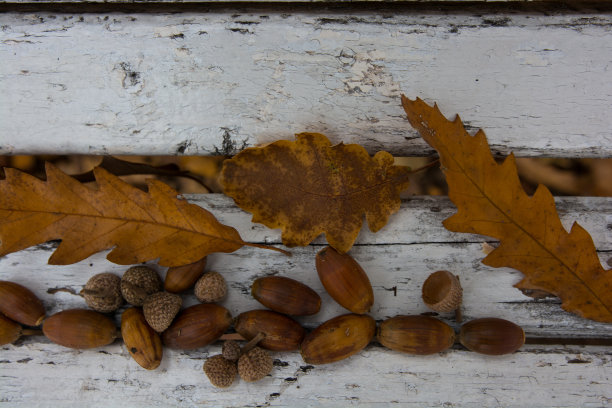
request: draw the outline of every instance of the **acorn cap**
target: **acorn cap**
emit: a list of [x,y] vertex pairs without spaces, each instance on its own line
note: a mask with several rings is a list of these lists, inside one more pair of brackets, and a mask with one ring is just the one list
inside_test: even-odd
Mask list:
[[162,290],[163,284],[157,272],[151,268],[142,265],[129,268],[124,274],[121,280],[121,292],[125,300],[129,303],[135,306],[142,306],[147,296]]
[[222,354],[224,358],[230,361],[236,361],[239,359],[241,351],[240,350],[240,345],[236,341],[228,340],[223,343],[222,348]]
[[180,296],[166,292],[158,292],[147,297],[143,305],[143,313],[148,324],[157,332],[163,332],[168,328],[179,311],[182,304],[182,300]]
[[265,377],[272,371],[273,365],[273,360],[267,351],[259,347],[255,347],[241,356],[238,361],[238,373],[243,380],[249,382],[255,382]]
[[203,366],[203,370],[208,377],[212,385],[221,388],[227,388],[232,384],[237,374],[237,370],[235,362],[230,361],[226,359],[221,355],[216,355],[207,359]]
[[203,303],[214,303],[223,299],[227,292],[227,285],[225,279],[217,272],[207,272],[196,282],[194,290],[195,296]]
[[93,276],[89,279],[81,292],[88,306],[92,309],[99,312],[106,313],[112,312],[116,310],[123,304],[124,300],[122,296],[120,287],[121,281],[120,277],[111,273],[101,273]]
[[458,277],[448,271],[443,270],[432,273],[425,281],[422,288],[422,297],[425,304],[431,309],[438,312],[445,313],[451,312],[455,310],[461,305],[462,299],[462,289]]

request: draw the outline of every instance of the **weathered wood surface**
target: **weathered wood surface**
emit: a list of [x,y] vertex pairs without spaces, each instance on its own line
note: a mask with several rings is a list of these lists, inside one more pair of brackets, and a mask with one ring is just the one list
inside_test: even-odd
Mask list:
[[512,150],[522,156],[612,156],[612,68],[612,16],[608,13],[515,13],[359,12],[327,11],[323,14],[310,11],[281,13],[245,10],[148,14],[130,13],[5,13],[0,15],[0,89],[0,154],[41,153],[187,154],[231,153],[237,148],[260,144],[305,131],[326,132],[334,141],[358,142],[372,152],[383,149],[398,155],[426,155],[432,152],[406,122],[399,101],[400,92],[438,102],[447,117],[459,112],[470,130],[485,128],[494,152],[505,154]]
[[[98,350],[74,351],[52,344],[40,337],[32,337],[0,349],[0,401],[10,406],[77,406],[93,403],[109,406],[192,406],[198,404],[209,406],[346,406],[361,403],[371,406],[385,406],[392,402],[410,406],[605,406],[612,398],[612,352],[609,347],[527,345],[514,355],[492,358],[465,351],[459,346],[438,355],[422,357],[404,355],[386,350],[375,344],[348,360],[332,365],[312,367],[303,362],[298,353],[275,353],[276,364],[270,376],[256,384],[238,383],[226,391],[212,388],[201,370],[204,358],[219,352],[219,345],[191,352],[165,351],[164,361],[158,370],[149,372],[136,365],[120,342]],[[610,326],[577,318],[561,310],[557,300],[534,301],[512,287],[521,274],[508,268],[492,269],[481,264],[483,236],[447,232],[439,223],[455,210],[445,197],[417,197],[403,203],[400,212],[376,235],[364,230],[351,252],[368,273],[374,287],[376,301],[371,314],[377,319],[402,314],[422,313],[427,311],[420,298],[420,286],[430,272],[445,268],[459,274],[464,288],[464,319],[488,316],[502,317],[516,322],[524,327],[529,337],[556,337],[562,341],[590,338],[611,338]],[[256,277],[273,274],[295,277],[313,287],[323,298],[322,312],[313,317],[300,319],[308,328],[344,311],[326,295],[316,275],[313,257],[325,242],[321,239],[309,247],[293,249],[294,257],[254,248],[244,248],[232,254],[212,254],[207,269],[220,271],[227,278],[230,289],[228,297],[222,302],[234,315],[260,306],[250,297],[249,286]],[[46,244],[0,258],[0,279],[14,280],[31,288],[42,298],[49,313],[85,305],[82,298],[56,288],[78,291],[91,275],[105,271],[121,273],[126,267],[110,264],[100,253],[74,265],[50,266],[45,263],[55,245]],[[612,263],[612,200],[608,198],[563,198],[556,201],[566,227],[576,219],[591,232],[603,263]],[[232,200],[222,195],[197,195],[188,198],[211,211],[223,222],[236,227],[247,241],[280,244],[279,232],[249,222],[250,216],[233,205]],[[439,316],[457,328],[452,316]],[[186,305],[195,303],[193,296],[186,296]]]

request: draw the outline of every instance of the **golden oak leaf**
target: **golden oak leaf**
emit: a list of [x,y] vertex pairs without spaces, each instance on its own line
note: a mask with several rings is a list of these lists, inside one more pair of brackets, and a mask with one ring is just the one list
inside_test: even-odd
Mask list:
[[439,152],[442,167],[449,185],[449,196],[458,209],[457,213],[444,221],[444,226],[451,231],[481,234],[499,239],[501,244],[484,259],[483,263],[493,267],[510,267],[520,271],[526,276],[515,286],[521,289],[534,289],[551,293],[561,298],[563,309],[589,319],[612,323],[612,270],[604,270],[598,258],[592,238],[580,225],[574,223],[569,234],[564,228],[558,216],[553,197],[547,188],[540,185],[533,196],[527,196],[520,183],[513,155],[508,156],[503,163],[497,164],[491,153],[484,132],[480,129],[475,136],[468,135],[458,115],[453,122],[447,120],[435,105],[431,107],[418,98],[414,102],[402,95],[402,103],[411,125],[417,129],[426,142]]
[[211,213],[200,207],[177,197],[178,193],[162,182],[155,180],[148,180],[148,193],[128,184],[101,168],[95,168],[94,173],[99,189],[93,189],[81,184],[52,165],[46,164],[47,181],[43,181],[20,171],[9,168],[5,169],[6,179],[0,182],[0,256],[57,238],[63,240],[48,262],[59,265],[75,263],[99,251],[114,248],[106,257],[112,262],[119,264],[134,264],[159,258],[159,264],[165,266],[177,266],[192,263],[212,252],[232,252],[245,245],[264,247],[279,250],[272,247],[244,242],[234,228],[220,224]]
[[358,236],[364,215],[371,231],[376,232],[386,224],[389,216],[400,208],[400,192],[408,186],[409,168],[393,165],[394,158],[387,152],[379,152],[371,157],[363,147],[355,144],[333,146],[323,134],[303,133],[296,136],[296,142],[281,140],[260,148],[248,148],[224,163],[221,178],[225,193],[233,198],[238,206],[253,214],[252,221],[264,224],[270,228],[282,228],[282,241],[287,246],[305,246],[321,234],[325,232],[328,243],[339,251],[345,252],[349,250]]

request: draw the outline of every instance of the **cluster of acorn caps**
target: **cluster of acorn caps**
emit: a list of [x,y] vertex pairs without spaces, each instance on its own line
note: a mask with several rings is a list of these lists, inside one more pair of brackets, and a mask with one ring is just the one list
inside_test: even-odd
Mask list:
[[[256,381],[268,375],[274,366],[268,351],[288,351],[299,350],[305,363],[326,364],[344,359],[359,352],[370,343],[375,336],[380,344],[393,350],[420,355],[433,354],[446,350],[454,344],[456,337],[454,329],[442,321],[427,315],[402,315],[383,320],[377,328],[376,320],[366,314],[374,304],[373,290],[367,274],[350,255],[339,253],[331,247],[326,247],[316,254],[316,269],[323,286],[332,298],[351,313],[331,318],[309,333],[291,316],[304,316],[319,313],[322,299],[315,291],[302,283],[286,277],[272,276],[257,279],[252,286],[252,296],[270,310],[251,310],[233,318],[227,309],[214,303],[222,299],[227,291],[225,280],[216,272],[203,273],[206,258],[192,265],[169,269],[164,284],[155,271],[145,266],[131,267],[121,278],[111,274],[99,274],[89,280],[81,293],[92,310],[80,309],[63,311],[44,319],[45,313],[42,304],[31,291],[15,283],[0,281],[0,344],[11,343],[25,333],[17,322],[29,326],[39,326],[43,321],[43,333],[54,342],[71,348],[91,348],[110,344],[118,335],[114,322],[103,313],[113,312],[126,301],[134,306],[124,311],[121,317],[121,335],[130,354],[144,368],[153,369],[159,366],[162,356],[162,344],[173,349],[189,350],[203,347],[219,339],[232,324],[239,335],[249,342],[241,348],[235,340],[223,343],[222,354],[208,358],[203,368],[212,384],[218,387],[229,387],[238,373],[244,381]],[[512,353],[523,345],[525,338],[523,330],[514,323],[498,318],[475,319],[461,326],[458,341],[471,351],[492,355]],[[457,277],[447,271],[439,271],[430,275],[423,285],[423,301],[433,310],[443,313],[461,310],[462,290]],[[178,293],[195,286],[194,294],[203,303],[180,310],[182,302]]]

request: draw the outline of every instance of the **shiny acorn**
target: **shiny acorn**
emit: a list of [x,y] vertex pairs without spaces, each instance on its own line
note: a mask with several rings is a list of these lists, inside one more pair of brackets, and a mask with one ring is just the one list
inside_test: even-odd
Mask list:
[[259,347],[275,351],[290,351],[298,349],[306,333],[305,329],[297,322],[288,316],[269,310],[253,310],[240,314],[236,319],[234,325],[235,331],[248,340],[253,339],[259,332],[266,336],[258,343]]
[[13,321],[29,326],[37,326],[41,324],[45,316],[44,306],[38,297],[31,291],[27,288],[14,282],[6,281],[0,281],[0,312]]
[[15,322],[1,314],[0,315],[0,345],[10,344],[14,342],[20,338],[22,334],[22,328],[19,323]]
[[450,326],[439,320],[429,316],[414,315],[412,316],[397,316],[383,321],[379,326],[377,336],[378,341],[384,346],[396,351],[419,355],[425,355],[437,353],[445,350],[453,345],[455,338],[455,332]]
[[481,318],[466,323],[461,327],[459,337],[460,343],[470,350],[478,353],[490,355],[500,355],[513,353],[521,347],[525,341],[525,335],[523,329],[514,323],[500,318]]
[[216,304],[209,303],[205,304],[200,304],[189,307],[181,311],[170,326],[162,335],[163,344],[171,348],[185,350],[196,349],[207,345],[218,339],[228,329],[232,322],[232,317],[229,311],[225,308]]
[[277,312],[289,315],[302,316],[313,315],[319,312],[321,304],[321,298],[316,292],[306,285],[296,280],[285,277],[275,276],[257,278],[253,283],[251,289],[252,296],[264,306]]
[[341,254],[333,248],[328,246],[317,253],[316,258],[316,268],[320,279],[326,290],[332,298],[342,306],[352,312],[358,314],[363,314],[368,312],[372,306],[374,301],[374,296],[372,287],[369,279],[366,273],[358,263],[348,254]]
[[164,288],[166,292],[177,293],[182,292],[193,287],[198,279],[203,275],[206,264],[207,258],[205,257],[194,263],[187,265],[175,267],[170,267],[167,272],[164,283]]
[[121,319],[121,334],[125,345],[132,358],[142,367],[148,370],[156,369],[161,363],[163,352],[161,339],[158,333],[147,324],[142,308],[132,307],[123,312]]
[[349,357],[357,353],[367,346],[375,334],[376,328],[376,323],[374,319],[368,315],[346,314],[330,319],[319,326],[313,331],[306,335],[301,345],[300,350],[303,360],[309,364],[325,364],[335,362]]
[[462,289],[458,277],[450,272],[445,270],[441,270],[430,274],[424,283],[422,289],[422,297],[425,304],[431,309],[440,313],[446,313],[454,311],[462,304]]
[[109,318],[101,313],[86,309],[70,309],[55,314],[44,320],[42,330],[45,336],[55,343],[66,347],[78,349],[84,349],[100,347],[110,344],[118,337],[118,331],[113,321]]

